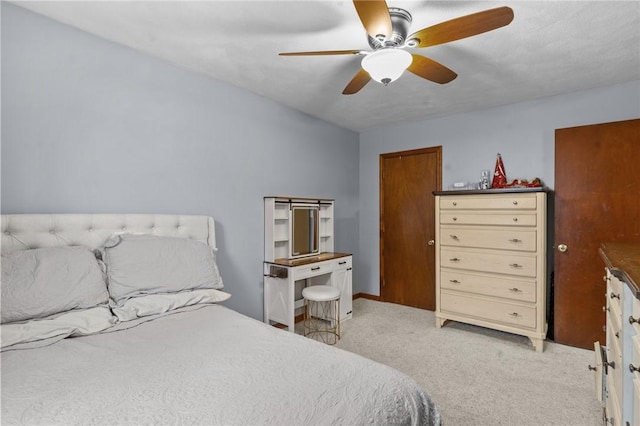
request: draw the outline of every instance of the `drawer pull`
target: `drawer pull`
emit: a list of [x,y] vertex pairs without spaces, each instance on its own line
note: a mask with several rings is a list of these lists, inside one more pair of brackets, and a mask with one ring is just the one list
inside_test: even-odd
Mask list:
[[457,221],[457,217],[453,217],[452,219],[453,221]]
[[593,371],[597,371],[597,367],[594,367],[590,365],[588,365],[588,370]]
[[514,222],[517,222],[518,220],[517,216],[516,218],[515,216],[513,219]]
[[640,317],[638,318],[637,319],[632,316],[630,316],[628,321],[629,321],[630,324],[636,323],[640,324]]
[[318,267],[313,267],[309,270],[314,271],[320,270],[320,269],[319,265]]
[[450,237],[454,240],[459,241],[459,239],[457,235],[450,234]]
[[453,206],[457,206],[457,202],[455,201],[452,202]]
[[620,300],[620,295],[618,294],[614,294],[616,293],[611,292],[610,297],[611,299],[618,298],[616,299]]
[[448,281],[455,284],[461,284],[461,282],[460,281],[456,279],[453,279],[451,280]]
[[523,242],[522,241],[522,240],[515,238],[511,239],[508,241],[515,243]]
[[510,288],[509,291],[516,293],[521,292],[523,291],[519,289],[514,287],[515,288]]
[[513,205],[518,205],[518,201],[513,201]]
[[620,338],[620,334],[619,331],[616,331],[614,335],[615,335],[615,337],[619,339]]
[[511,267],[516,268],[521,268],[524,266],[516,263],[513,263],[508,265]]
[[610,312],[610,308],[607,306],[603,306],[602,308],[603,312]]
[[337,263],[340,265],[343,265],[347,263],[346,261],[342,261]]
[[631,373],[637,372],[640,373],[640,367],[637,367],[632,364],[629,364],[629,369]]
[[513,317],[517,317],[520,315],[516,312],[514,312],[512,313],[507,314]]
[[453,258],[448,259],[452,262],[458,262],[462,259],[455,257]]
[[604,362],[603,364],[611,368],[615,369],[615,362],[613,361],[609,362]]

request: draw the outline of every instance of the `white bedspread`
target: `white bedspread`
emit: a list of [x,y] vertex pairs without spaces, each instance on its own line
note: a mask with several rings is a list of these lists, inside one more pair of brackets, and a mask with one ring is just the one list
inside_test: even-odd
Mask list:
[[440,417],[430,398],[411,379],[395,370],[353,354],[271,327],[218,305],[206,305],[193,310],[183,310],[125,330],[63,340],[46,347],[2,352],[2,424],[104,424],[241,425],[275,424],[279,425],[378,424],[439,424]]

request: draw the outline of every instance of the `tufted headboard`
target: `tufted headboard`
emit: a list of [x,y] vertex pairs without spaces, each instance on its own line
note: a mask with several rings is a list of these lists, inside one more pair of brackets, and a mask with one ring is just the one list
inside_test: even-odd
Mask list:
[[84,245],[93,249],[101,247],[113,234],[127,232],[189,238],[204,242],[216,249],[214,221],[212,217],[191,215],[139,214],[9,214],[0,216],[2,232],[0,249],[2,253],[8,253],[13,251],[44,247],[56,247],[76,245]]

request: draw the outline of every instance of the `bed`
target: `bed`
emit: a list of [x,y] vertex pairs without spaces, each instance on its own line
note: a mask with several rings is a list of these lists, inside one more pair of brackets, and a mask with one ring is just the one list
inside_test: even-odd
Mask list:
[[[279,330],[223,306],[227,296],[217,269],[214,219],[204,216],[164,215],[70,214],[2,215],[2,424],[208,425],[213,424],[323,425],[328,424],[397,424],[440,425],[440,414],[430,398],[412,379],[391,368],[337,348]],[[77,256],[89,257],[86,252],[94,254],[99,273],[90,262],[90,272],[81,270],[82,284],[49,294],[53,285],[68,286],[72,279],[57,274],[74,274]],[[50,263],[43,282],[33,273],[19,275],[25,264],[45,268]],[[171,273],[188,267],[189,283],[176,285]],[[133,275],[137,283],[147,280],[145,289],[133,288],[126,278]],[[17,275],[28,282],[28,293],[15,284]],[[144,258],[159,246],[148,265]],[[190,261],[202,254],[204,260]],[[164,264],[152,265],[157,258]]]

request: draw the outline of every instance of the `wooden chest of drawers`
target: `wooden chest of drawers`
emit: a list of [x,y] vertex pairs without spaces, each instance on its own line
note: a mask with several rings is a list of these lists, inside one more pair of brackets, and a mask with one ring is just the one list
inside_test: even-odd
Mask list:
[[436,192],[436,310],[437,326],[441,327],[448,320],[454,320],[527,336],[532,342],[537,351],[542,351],[547,331],[546,308],[546,191],[537,189],[524,191],[493,190],[485,191],[458,191]]

